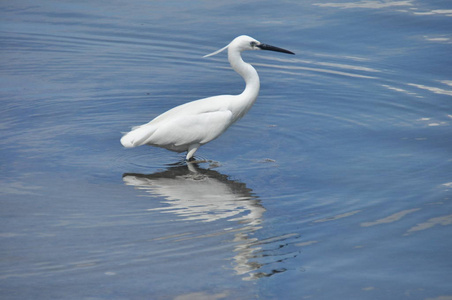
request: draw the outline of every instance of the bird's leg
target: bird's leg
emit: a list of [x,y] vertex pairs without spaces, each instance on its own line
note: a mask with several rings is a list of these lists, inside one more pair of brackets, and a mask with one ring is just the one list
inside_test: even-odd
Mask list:
[[188,151],[186,156],[186,160],[189,161],[190,161],[190,160],[193,156],[196,151],[197,151],[200,146],[200,144],[196,143],[197,144],[193,144],[189,146]]

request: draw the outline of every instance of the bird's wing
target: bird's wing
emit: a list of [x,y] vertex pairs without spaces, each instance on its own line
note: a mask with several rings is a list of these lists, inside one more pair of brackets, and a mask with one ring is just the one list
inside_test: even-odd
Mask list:
[[156,128],[148,138],[141,143],[160,146],[169,145],[179,146],[197,143],[204,144],[216,138],[228,128],[232,123],[232,112],[228,110],[218,110],[216,111],[208,111],[200,113],[183,115],[177,115],[170,119],[165,120],[156,124]]
[[215,96],[186,103],[176,107],[158,116],[147,124],[133,127],[131,131],[126,134],[120,139],[123,146],[129,148],[147,144],[159,146],[172,145],[187,145],[195,143],[205,143],[217,137],[231,125],[231,118],[232,114],[229,109],[228,102],[231,96]]
[[221,111],[229,108],[228,102],[232,96],[224,95],[214,96],[197,100],[182,104],[171,109],[163,113],[152,120],[148,124],[155,124],[166,121],[175,119],[182,116],[191,115],[196,115],[206,113]]

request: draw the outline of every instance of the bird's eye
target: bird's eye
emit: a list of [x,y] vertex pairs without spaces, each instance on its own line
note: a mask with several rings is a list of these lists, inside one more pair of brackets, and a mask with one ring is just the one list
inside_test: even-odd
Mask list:
[[250,45],[253,49],[254,48],[257,46],[257,42],[253,41],[251,43],[250,41]]

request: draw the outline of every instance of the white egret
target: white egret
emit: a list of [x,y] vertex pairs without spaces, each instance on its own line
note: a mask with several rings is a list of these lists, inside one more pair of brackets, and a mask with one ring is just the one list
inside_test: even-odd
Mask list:
[[258,95],[260,87],[259,77],[254,67],[242,60],[241,52],[247,50],[268,50],[292,54],[293,52],[280,48],[264,44],[246,35],[241,35],[223,48],[203,57],[207,57],[217,54],[227,49],[229,62],[233,69],[242,76],[246,84],[244,91],[238,95],[220,95],[189,102],[173,108],[158,116],[148,123],[135,127],[121,138],[121,144],[127,148],[145,145],[161,147],[172,151],[181,152],[187,151],[186,160],[190,160],[199,147],[217,138],[231,125],[246,114],[254,103]]

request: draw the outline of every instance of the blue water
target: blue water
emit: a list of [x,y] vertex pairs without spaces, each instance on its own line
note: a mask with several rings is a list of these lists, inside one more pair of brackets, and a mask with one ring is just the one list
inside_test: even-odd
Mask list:
[[[0,297],[8,299],[452,299],[452,171],[452,6],[450,1],[226,1],[17,1],[0,3],[1,174],[0,179]],[[240,93],[244,86],[242,79],[230,69],[224,53],[206,59],[201,56],[221,48],[241,33],[294,52],[295,56],[269,52],[245,52],[244,59],[254,65],[261,76],[261,94],[251,111],[220,138],[198,149],[197,157],[208,162],[191,166],[180,163],[185,155],[148,147],[125,149],[118,143],[122,133],[183,102],[214,95]]]

